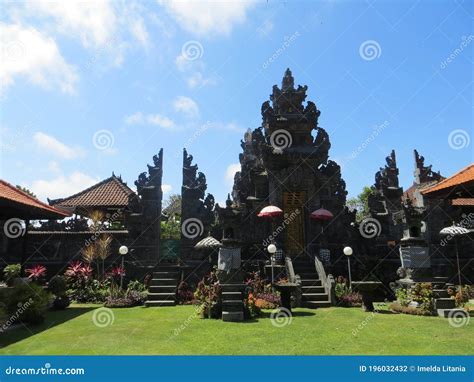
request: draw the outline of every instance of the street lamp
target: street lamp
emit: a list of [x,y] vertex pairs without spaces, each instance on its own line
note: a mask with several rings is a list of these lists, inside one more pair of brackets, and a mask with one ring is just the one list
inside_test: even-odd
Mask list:
[[123,274],[125,269],[124,266],[124,260],[125,256],[128,252],[128,247],[123,245],[119,247],[119,254],[121,255],[122,259],[122,266],[121,264],[122,269],[120,281],[120,287],[122,290],[123,282]]
[[274,254],[276,253],[277,249],[275,245],[276,244],[270,244],[267,246],[267,250],[270,255],[271,266],[272,280],[272,284],[273,286],[274,278]]
[[351,282],[352,284],[351,275],[350,258],[353,253],[353,249],[351,247],[347,246],[348,247],[344,247],[343,252],[347,257],[348,262],[348,266],[349,284],[350,289],[351,287]]

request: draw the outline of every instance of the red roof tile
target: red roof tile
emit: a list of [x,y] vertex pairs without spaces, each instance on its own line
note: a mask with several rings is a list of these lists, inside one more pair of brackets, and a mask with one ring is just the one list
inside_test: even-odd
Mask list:
[[73,208],[80,207],[84,208],[101,207],[126,207],[128,204],[128,200],[130,195],[134,194],[134,191],[129,188],[121,179],[114,175],[78,193],[63,199],[49,200],[49,204],[65,208]]
[[474,206],[474,198],[455,198],[457,199],[452,199],[451,203],[455,206]]
[[457,173],[452,176],[445,179],[434,186],[422,191],[423,194],[429,194],[433,193],[437,191],[446,190],[450,188],[454,188],[456,186],[468,183],[474,181],[474,164],[471,164]]
[[59,209],[42,202],[14,186],[7,182],[0,179],[0,196],[1,216],[5,216],[29,219],[44,219],[48,218],[61,219],[70,215],[68,212]]

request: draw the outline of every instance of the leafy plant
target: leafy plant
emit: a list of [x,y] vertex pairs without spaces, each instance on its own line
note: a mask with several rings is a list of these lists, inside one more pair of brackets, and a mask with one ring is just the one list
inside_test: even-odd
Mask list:
[[25,273],[29,275],[28,278],[33,281],[36,282],[41,282],[46,275],[46,269],[44,266],[40,265],[36,265],[33,267],[25,270]]
[[56,275],[49,281],[48,286],[48,290],[56,296],[53,302],[53,309],[60,310],[67,308],[70,304],[70,297],[66,296],[67,288],[67,284],[65,278],[62,276]]
[[462,307],[467,303],[469,302],[470,296],[472,292],[471,287],[467,285],[463,286],[461,286],[448,288],[448,295],[455,299],[456,305],[458,307]]
[[197,305],[199,305],[201,309],[200,309],[203,318],[219,318],[222,312],[221,289],[217,276],[216,271],[212,271],[206,276],[198,283],[197,288],[194,295]]
[[188,284],[184,281],[183,281],[178,285],[177,292],[177,300],[178,304],[191,304],[194,298],[194,295],[191,289]]
[[67,295],[69,297],[74,301],[84,303],[88,302],[91,303],[99,303],[105,301],[108,294],[108,290],[110,285],[110,280],[105,280],[101,282],[98,280],[93,278],[93,273],[92,268],[89,264],[85,264],[78,261],[69,265],[65,273],[68,288]]
[[67,285],[66,281],[64,277],[59,275],[55,275],[57,276],[52,277],[49,282],[48,285],[48,290],[56,296],[61,297],[59,296],[64,296],[67,290]]
[[7,266],[3,269],[3,273],[5,281],[6,281],[7,285],[11,286],[13,282],[14,279],[20,277],[21,271],[21,265],[19,264],[11,264]]
[[32,324],[36,324],[41,322],[44,320],[49,301],[49,294],[40,286],[33,283],[21,284],[15,287],[8,300],[7,311],[11,317],[14,317],[17,321]]

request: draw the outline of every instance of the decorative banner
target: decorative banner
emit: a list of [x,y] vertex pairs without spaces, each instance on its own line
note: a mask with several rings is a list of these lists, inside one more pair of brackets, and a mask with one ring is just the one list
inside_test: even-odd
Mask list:
[[[1,382],[14,381],[101,381],[181,381],[192,382],[209,381],[225,375],[225,382],[260,381],[268,380],[272,375],[282,381],[319,381],[323,380],[338,381],[425,381],[434,382],[438,381],[473,382],[474,357],[470,356],[457,357],[451,356],[296,356],[243,356],[237,357],[223,356],[38,356],[2,356],[0,360],[0,378]],[[277,323],[286,322],[283,318]]]

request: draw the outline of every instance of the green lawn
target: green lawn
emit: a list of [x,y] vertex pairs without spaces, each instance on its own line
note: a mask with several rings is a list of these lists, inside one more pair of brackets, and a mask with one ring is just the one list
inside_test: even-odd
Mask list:
[[290,355],[305,354],[424,354],[472,354],[474,347],[474,318],[469,325],[458,328],[451,327],[446,319],[385,313],[372,314],[363,312],[360,308],[332,308],[315,310],[295,308],[293,320],[288,326],[274,327],[268,313],[256,320],[242,323],[230,323],[219,320],[203,320],[196,317],[192,306],[149,308],[139,307],[113,310],[114,323],[105,327],[97,327],[93,322],[93,312],[99,307],[92,305],[75,305],[62,312],[50,312],[44,324],[30,328],[16,328],[0,335],[0,354],[27,354],[31,355],[50,354],[100,354],[104,355],[127,354],[221,354],[225,355],[240,354],[286,354]]

